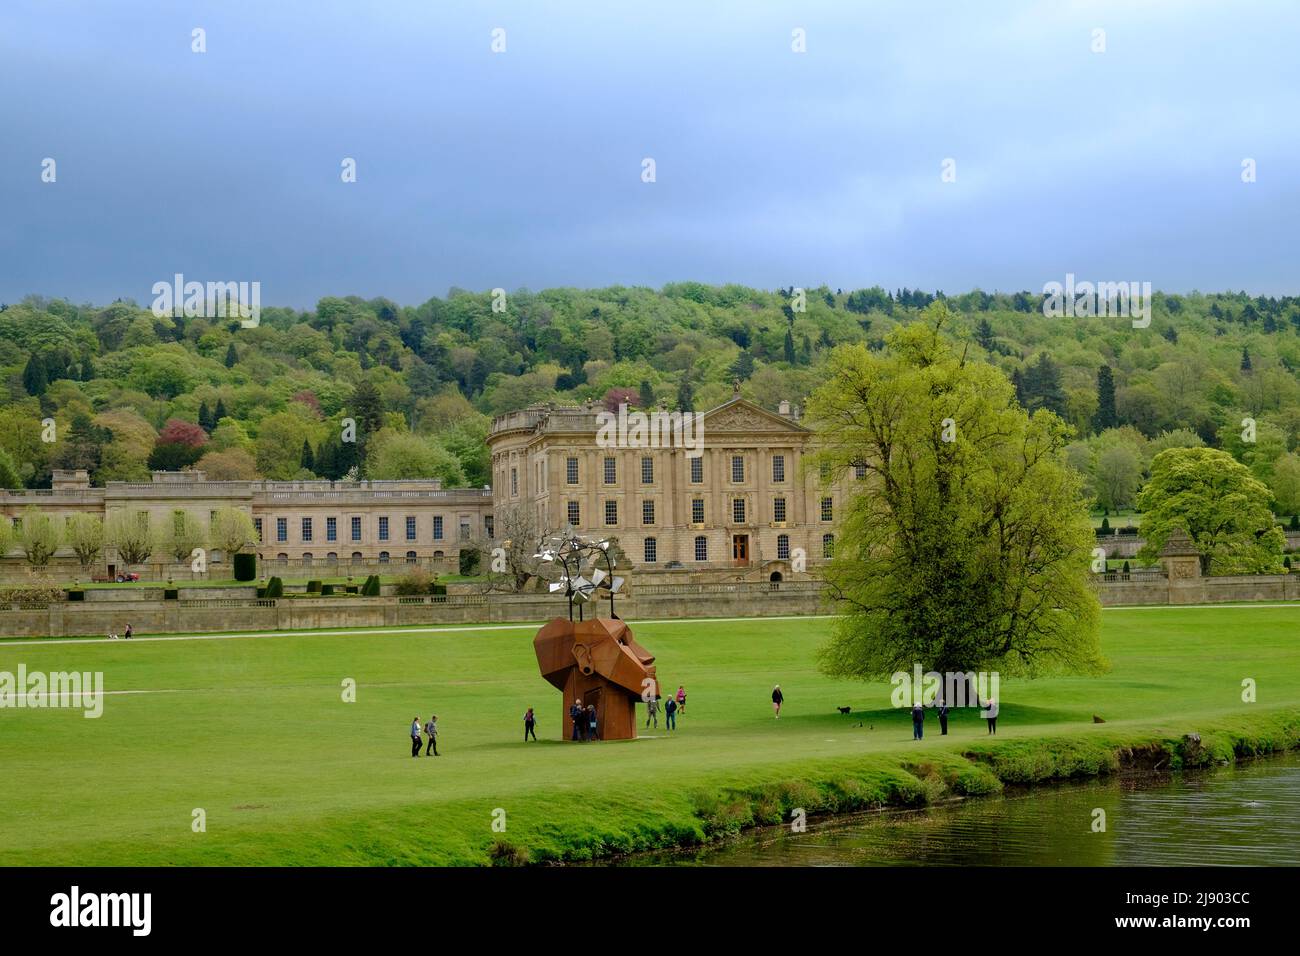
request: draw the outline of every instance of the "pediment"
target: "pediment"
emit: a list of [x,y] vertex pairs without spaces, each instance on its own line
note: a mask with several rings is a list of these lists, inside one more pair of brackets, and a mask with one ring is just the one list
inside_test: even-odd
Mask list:
[[706,434],[710,431],[723,432],[781,432],[799,434],[807,434],[809,430],[779,415],[770,412],[744,399],[735,398],[705,413],[703,423]]

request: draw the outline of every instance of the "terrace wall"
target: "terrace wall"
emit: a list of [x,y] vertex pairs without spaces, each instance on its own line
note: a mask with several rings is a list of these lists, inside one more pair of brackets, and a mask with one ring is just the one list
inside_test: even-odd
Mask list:
[[[316,628],[355,629],[382,627],[484,623],[540,622],[566,613],[564,602],[546,594],[457,594],[433,597],[342,597],[259,599],[248,596],[215,596],[211,589],[185,589],[175,601],[141,599],[142,591],[87,592],[88,601],[29,606],[0,606],[0,637],[56,637],[120,633],[129,621],[137,634],[266,631]],[[749,582],[644,585],[617,601],[616,611],[624,619],[668,619],[698,617],[762,617],[805,616],[830,611],[815,580],[777,583]],[[1300,600],[1300,574],[1221,577],[1171,580],[1153,573],[1127,575],[1109,574],[1096,585],[1104,606],[1179,605]],[[608,604],[602,601],[595,611],[587,604],[587,614],[608,612]]]

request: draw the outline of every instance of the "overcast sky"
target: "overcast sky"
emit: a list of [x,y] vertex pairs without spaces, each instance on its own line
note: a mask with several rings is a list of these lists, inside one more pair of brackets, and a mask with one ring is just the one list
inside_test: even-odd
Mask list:
[[[760,286],[915,287],[948,291],[1036,289],[1073,271],[1079,279],[1148,281],[1167,291],[1242,289],[1262,294],[1300,293],[1300,4],[1236,2],[834,2],[353,0],[3,0],[0,4],[0,302],[35,293],[101,303],[125,296],[147,305],[159,279],[261,281],[263,305],[311,306],[321,295],[385,295],[406,304],[461,288],[646,285],[689,279]],[[356,159],[357,182],[341,182],[343,159]],[[206,53],[191,52],[193,28],[206,30]],[[44,159],[56,160],[57,182],[41,182]],[[1242,160],[1255,160],[1257,182],[1242,183]],[[806,54],[792,51],[794,29],[806,30]],[[493,29],[505,29],[505,53],[492,53]],[[642,182],[644,158],[654,158],[657,182]],[[955,160],[955,182],[942,181],[944,160]],[[1105,53],[1093,53],[1096,28],[1104,30]]]

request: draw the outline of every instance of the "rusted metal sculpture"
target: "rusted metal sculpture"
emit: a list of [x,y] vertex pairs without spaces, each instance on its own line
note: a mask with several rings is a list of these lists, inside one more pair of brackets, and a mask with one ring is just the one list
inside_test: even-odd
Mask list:
[[618,620],[599,618],[576,622],[557,617],[541,628],[533,641],[542,676],[563,692],[563,740],[573,739],[572,705],[580,700],[584,709],[595,704],[597,716],[597,735],[600,740],[633,739],[637,736],[636,703],[658,692],[654,657],[636,642],[627,624]]
[[[615,561],[609,556],[610,542],[580,538],[569,529],[544,539],[536,556],[542,575],[550,580],[551,593],[564,592],[569,606],[569,618],[556,618],[541,628],[533,641],[541,675],[563,693],[563,739],[574,739],[571,707],[580,700],[584,709],[596,705],[598,739],[633,739],[637,736],[636,701],[649,700],[659,693],[654,657],[637,643],[627,625],[615,616],[614,598],[624,582],[613,574]],[[583,619],[583,605],[608,598],[611,616]],[[579,620],[572,620],[575,604],[579,612]]]

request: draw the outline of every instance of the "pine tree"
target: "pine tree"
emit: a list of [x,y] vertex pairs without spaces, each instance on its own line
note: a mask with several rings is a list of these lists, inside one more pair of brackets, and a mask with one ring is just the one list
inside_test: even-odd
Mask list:
[[228,414],[222,400],[219,397],[212,417],[215,424],[219,424],[222,419],[228,417]]
[[689,411],[693,410],[694,399],[692,386],[688,378],[684,375],[679,384],[677,396],[677,406],[679,411]]
[[238,362],[238,355],[234,344],[232,341],[228,347],[224,361],[225,367],[231,368]]
[[641,407],[648,409],[654,408],[656,401],[656,397],[652,386],[649,380],[642,380],[638,388]]
[[88,382],[95,379],[97,372],[91,356],[87,355],[81,363],[81,381]]
[[206,432],[211,433],[215,426],[215,421],[205,401],[200,404],[198,411],[197,419],[198,423]]
[[729,370],[734,377],[742,381],[746,381],[753,375],[754,369],[754,360],[752,354],[747,350],[742,350],[735,361],[731,365]]
[[1045,408],[1055,413],[1060,417],[1066,418],[1068,410],[1068,400],[1062,384],[1060,369],[1051,359],[1045,351],[1040,356],[1035,368],[1035,375],[1039,391],[1039,407]]
[[1252,365],[1249,353],[1247,348],[1243,346],[1240,368],[1242,372],[1250,372],[1252,369]]
[[793,337],[791,331],[787,328],[784,338],[784,360],[792,366],[797,363]]
[[1099,368],[1097,390],[1098,406],[1092,422],[1094,429],[1098,432],[1119,426],[1115,402],[1115,387],[1112,369],[1104,364]]
[[981,318],[975,333],[976,340],[981,347],[987,351],[991,352],[994,350],[995,338],[993,330],[987,318]]
[[308,439],[305,438],[303,444],[300,460],[300,467],[309,471],[315,471],[315,457]]
[[48,386],[48,379],[44,362],[38,354],[32,353],[24,370],[22,378],[24,387],[28,394],[34,396],[43,395]]
[[1011,380],[1015,391],[1015,395],[1017,402],[1023,408],[1027,408],[1027,397],[1025,387],[1024,376],[1020,368],[1012,370]]
[[376,386],[368,380],[363,380],[355,388],[350,405],[350,416],[356,420],[356,440],[358,457],[364,460],[369,439],[383,427],[384,417],[382,398]]

